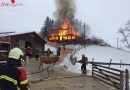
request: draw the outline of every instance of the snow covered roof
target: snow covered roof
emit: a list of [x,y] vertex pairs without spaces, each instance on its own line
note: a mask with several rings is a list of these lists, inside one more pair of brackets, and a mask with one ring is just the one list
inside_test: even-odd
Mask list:
[[47,43],[48,42],[44,40],[34,31],[32,32],[19,33],[16,34],[16,33],[11,34],[10,37],[18,36],[28,34],[34,34],[37,38],[38,36],[38,39],[43,41],[43,43]]

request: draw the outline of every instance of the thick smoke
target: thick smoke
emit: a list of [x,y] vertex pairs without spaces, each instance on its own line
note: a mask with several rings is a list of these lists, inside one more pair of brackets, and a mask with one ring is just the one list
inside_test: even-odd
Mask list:
[[55,0],[56,4],[56,8],[57,7],[55,12],[54,13],[55,18],[58,19],[62,19],[66,18],[70,20],[70,22],[72,18],[73,20],[76,12],[76,6],[75,1],[77,0]]

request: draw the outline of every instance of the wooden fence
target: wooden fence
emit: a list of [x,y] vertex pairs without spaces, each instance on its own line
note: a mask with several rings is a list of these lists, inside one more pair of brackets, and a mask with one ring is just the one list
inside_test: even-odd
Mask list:
[[93,77],[98,79],[107,84],[117,89],[118,90],[129,90],[129,72],[126,68],[126,71],[119,70],[117,69],[111,68],[104,66],[103,66],[99,64],[93,63],[92,66],[92,75]]

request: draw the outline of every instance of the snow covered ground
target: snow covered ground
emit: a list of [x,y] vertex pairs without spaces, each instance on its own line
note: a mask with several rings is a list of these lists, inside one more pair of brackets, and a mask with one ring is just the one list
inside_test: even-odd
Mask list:
[[[125,63],[130,64],[130,53],[125,51],[119,50],[114,48],[101,46],[96,46],[92,45],[94,46],[89,46],[85,48],[83,48],[78,51],[74,54],[74,57],[77,57],[77,60],[80,60],[82,55],[82,54],[86,54],[84,55],[87,56],[89,61],[92,61],[92,58],[94,58],[94,61],[97,62],[110,62],[110,59],[112,59],[112,63],[120,63],[122,59],[122,63]],[[63,62],[59,65],[64,66],[68,69],[66,70],[68,70],[72,72],[79,73],[81,73],[81,68],[80,70],[81,65],[80,63],[76,63],[76,65],[72,65],[69,59],[70,57],[70,53],[69,55],[65,57]],[[121,69],[120,66],[116,66],[116,65],[114,66],[110,66],[116,68],[123,70],[128,69],[129,69],[130,72],[130,66],[121,66]],[[87,64],[88,75],[92,75],[91,74],[92,69],[90,63],[88,66]],[[52,47],[49,46],[45,46],[45,48],[49,48],[55,53],[56,53],[56,49]],[[66,47],[69,48],[78,48],[81,46],[77,45],[75,46],[71,45]]]

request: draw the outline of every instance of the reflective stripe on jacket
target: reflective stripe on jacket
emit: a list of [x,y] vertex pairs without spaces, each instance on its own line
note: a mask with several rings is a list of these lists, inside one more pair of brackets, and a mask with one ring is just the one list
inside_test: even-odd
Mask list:
[[18,88],[18,84],[17,80],[16,80],[5,75],[1,75],[0,78],[1,79],[7,80],[8,81],[14,83],[14,84],[17,88],[17,90],[20,90],[19,86]]
[[17,67],[5,65],[5,66],[0,67],[0,90],[28,90],[28,82],[27,78],[26,73],[23,67]]

